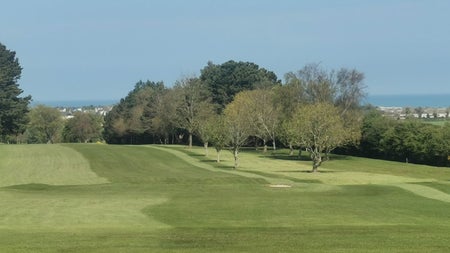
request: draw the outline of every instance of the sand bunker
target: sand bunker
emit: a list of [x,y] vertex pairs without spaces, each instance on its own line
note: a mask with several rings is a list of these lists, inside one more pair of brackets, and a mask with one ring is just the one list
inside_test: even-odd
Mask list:
[[269,187],[274,188],[288,188],[292,187],[291,185],[279,184],[273,184],[269,185]]

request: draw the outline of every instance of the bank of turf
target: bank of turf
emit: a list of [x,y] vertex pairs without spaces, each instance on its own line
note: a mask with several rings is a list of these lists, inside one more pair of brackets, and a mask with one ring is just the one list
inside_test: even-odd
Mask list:
[[[336,157],[324,164],[323,173],[313,174],[307,172],[310,168],[310,162],[296,160],[282,152],[267,155],[250,150],[242,154],[242,167],[237,171],[231,171],[232,159],[229,153],[223,152],[224,163],[216,164],[211,150],[211,157],[204,157],[200,148],[189,151],[182,147],[140,146],[91,145],[0,145],[0,252],[450,252],[450,173],[448,169],[346,157]],[[270,184],[283,184],[291,188],[271,188]]]

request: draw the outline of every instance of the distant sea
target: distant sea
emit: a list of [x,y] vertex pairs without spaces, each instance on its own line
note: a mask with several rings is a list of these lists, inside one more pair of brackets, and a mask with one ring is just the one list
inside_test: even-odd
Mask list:
[[422,95],[418,94],[419,95],[368,95],[365,102],[372,105],[376,106],[397,107],[422,107],[445,108],[450,107],[450,94],[426,94]]
[[31,104],[33,106],[40,105],[44,105],[52,107],[73,107],[94,106],[105,106],[114,105],[118,103],[119,103],[119,99],[115,100],[113,99],[109,99],[111,100],[65,100],[45,101],[32,101]]
[[[364,103],[369,104],[376,106],[397,107],[432,107],[437,108],[446,107],[444,108],[450,107],[450,94],[425,94],[423,95],[368,95]],[[118,103],[120,99],[110,99],[108,100],[72,100],[38,101],[33,101],[32,106],[40,104],[53,107],[68,107],[97,106],[103,106],[114,105]]]

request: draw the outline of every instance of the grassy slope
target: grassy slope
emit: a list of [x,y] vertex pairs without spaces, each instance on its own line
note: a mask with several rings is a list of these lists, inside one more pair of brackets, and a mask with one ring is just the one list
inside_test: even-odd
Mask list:
[[[428,167],[402,168],[402,164],[352,158],[344,158],[324,164],[328,173],[313,175],[303,172],[309,169],[310,163],[295,161],[284,155],[267,156],[254,152],[243,153],[241,171],[230,173],[231,155],[223,153],[224,162],[219,165],[201,155],[201,148],[188,152],[182,148],[171,152],[151,147],[110,146],[102,145],[50,145],[39,148],[48,152],[60,149],[80,154],[89,164],[96,178],[107,179],[110,183],[65,186],[54,183],[50,185],[37,184],[19,185],[0,188],[0,252],[194,252],[375,252],[449,252],[450,214],[450,203],[424,198],[397,186],[408,182],[450,193],[450,185],[446,183],[450,176],[447,170]],[[7,151],[13,146],[0,146],[3,161],[9,159],[10,166],[14,166],[13,151]],[[396,178],[388,185],[370,184],[376,176],[382,182],[385,175]],[[285,189],[269,188],[268,183],[291,183],[294,187]],[[16,177],[17,183],[34,181],[26,180]],[[7,185],[15,184],[10,178]],[[31,146],[17,146],[27,149]]]
[[0,145],[0,187],[20,184],[39,183],[53,185],[69,185],[92,184],[106,183],[107,179],[99,177],[90,170],[89,163],[82,155],[69,148],[55,145]]

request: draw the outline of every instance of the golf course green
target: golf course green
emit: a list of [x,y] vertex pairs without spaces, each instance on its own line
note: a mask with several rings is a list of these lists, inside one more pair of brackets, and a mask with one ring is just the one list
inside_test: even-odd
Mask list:
[[55,144],[51,145],[0,145],[0,252],[422,252],[450,252],[450,169],[345,156],[333,156],[319,168],[319,173],[309,173],[311,162],[305,157],[289,156],[286,150],[264,153],[251,149],[245,150],[240,154],[241,162],[238,170],[233,169],[232,152],[222,151],[222,163],[216,163],[213,148],[206,157],[202,148],[196,147],[190,150],[183,146],[127,146],[96,144]]

